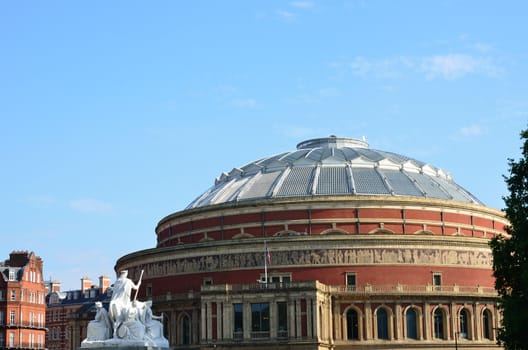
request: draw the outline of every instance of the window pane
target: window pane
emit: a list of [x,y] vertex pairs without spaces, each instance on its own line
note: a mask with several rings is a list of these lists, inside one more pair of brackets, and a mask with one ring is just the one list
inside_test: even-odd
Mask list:
[[351,287],[355,287],[356,285],[356,275],[354,274],[347,274],[347,286]]
[[243,304],[239,303],[235,304],[233,304],[234,322],[234,330],[237,334],[237,332],[243,333]]
[[381,308],[377,310],[377,323],[378,339],[382,339],[387,340],[389,339],[388,324],[388,317],[387,312],[385,309]]
[[489,311],[490,310],[485,310],[483,314],[483,335],[485,339],[492,339],[491,336],[491,315]]
[[442,339],[444,339],[444,330],[443,313],[440,309],[436,309],[434,313],[434,334],[435,338]]
[[252,323],[252,332],[269,332],[269,303],[251,303]]
[[460,314],[460,326],[459,324],[460,330],[460,337],[463,339],[467,339],[468,337],[468,323],[469,319],[467,310],[463,309]]
[[288,329],[287,308],[287,303],[285,302],[278,302],[277,304],[278,316],[278,337],[287,337],[288,335]]
[[408,309],[406,313],[406,337],[409,339],[418,339],[417,332],[417,318],[416,311],[413,309]]
[[356,311],[352,309],[351,309],[347,311],[347,339],[350,340],[359,340],[359,330],[358,315]]

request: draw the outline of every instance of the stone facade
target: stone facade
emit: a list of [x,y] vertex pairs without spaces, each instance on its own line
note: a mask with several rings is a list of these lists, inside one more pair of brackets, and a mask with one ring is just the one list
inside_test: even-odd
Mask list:
[[[379,349],[432,349],[457,348],[483,349],[496,348],[495,329],[501,320],[496,305],[489,238],[502,233],[507,222],[501,212],[481,205],[436,199],[376,196],[330,196],[325,198],[271,199],[229,203],[177,212],[161,220],[157,228],[158,244],[156,248],[132,253],[117,260],[116,270],[127,269],[131,278],[136,280],[144,271],[140,297],[153,299],[156,312],[164,314],[168,323],[167,338],[174,349],[202,348],[287,349]],[[268,250],[271,264],[266,264]]]

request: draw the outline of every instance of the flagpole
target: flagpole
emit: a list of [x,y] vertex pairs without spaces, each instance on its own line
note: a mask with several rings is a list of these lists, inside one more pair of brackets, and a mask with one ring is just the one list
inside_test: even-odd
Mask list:
[[268,282],[267,268],[268,252],[267,243],[268,242],[264,241],[265,248],[264,255],[265,267],[264,265],[265,271],[265,284],[269,283]]

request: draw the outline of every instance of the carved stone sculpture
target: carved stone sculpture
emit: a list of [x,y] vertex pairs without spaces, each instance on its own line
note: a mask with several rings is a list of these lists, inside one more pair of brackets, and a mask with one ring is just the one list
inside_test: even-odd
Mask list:
[[[127,276],[127,271],[121,271],[120,275],[114,284],[108,313],[101,302],[96,302],[97,313],[93,321],[88,322],[87,337],[81,344],[81,348],[128,347],[144,347],[169,348],[168,340],[163,335],[163,317],[154,315],[151,308],[153,302],[149,301],[143,302],[136,300],[137,295],[137,291],[141,283],[142,273],[137,284],[134,284]],[[137,290],[132,301],[131,296],[132,290]]]

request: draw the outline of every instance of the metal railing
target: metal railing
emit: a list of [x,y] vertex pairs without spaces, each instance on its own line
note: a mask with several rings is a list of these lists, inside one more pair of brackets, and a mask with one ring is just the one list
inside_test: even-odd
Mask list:
[[45,323],[41,322],[32,322],[28,321],[18,322],[10,322],[10,321],[4,324],[0,322],[0,326],[10,327],[15,328],[27,328],[44,329],[45,327]]

